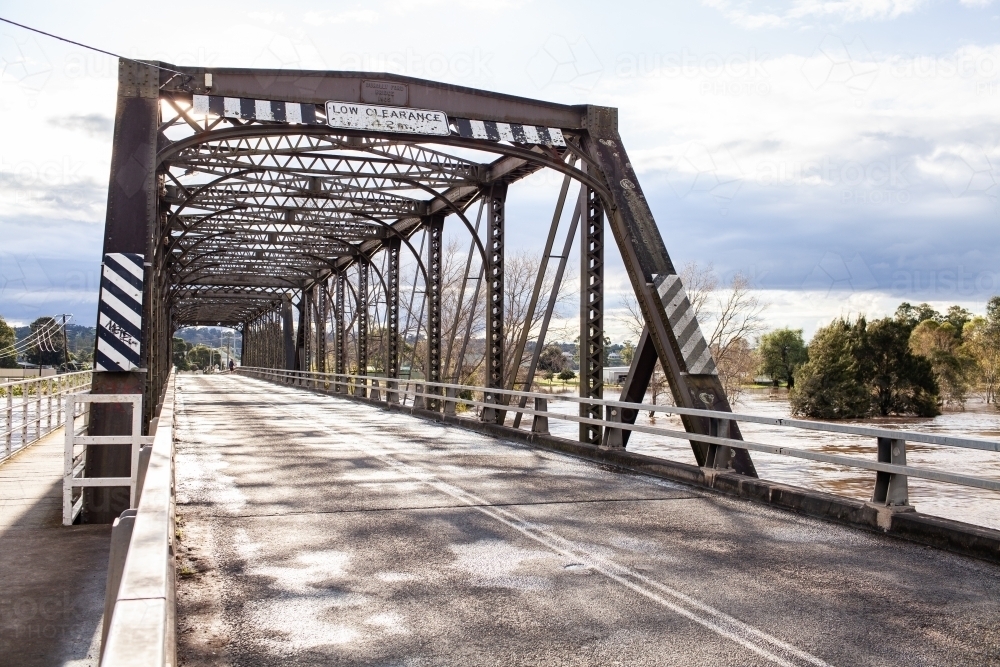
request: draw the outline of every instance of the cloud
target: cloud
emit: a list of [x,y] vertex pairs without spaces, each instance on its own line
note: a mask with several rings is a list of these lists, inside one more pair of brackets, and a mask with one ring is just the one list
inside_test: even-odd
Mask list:
[[106,201],[106,187],[90,176],[82,173],[83,164],[64,156],[64,159],[23,160],[16,163],[9,163],[0,158],[0,203],[3,209],[3,217],[9,219],[15,216],[58,216],[70,219],[97,219],[103,211]]
[[305,22],[311,25],[319,26],[324,25],[340,25],[350,23],[358,23],[369,24],[377,22],[380,18],[380,14],[373,10],[366,9],[362,10],[352,10],[344,11],[324,10],[309,12],[305,14]]
[[111,117],[95,113],[48,118],[49,124],[58,128],[78,132],[82,132],[92,137],[110,138],[114,128],[114,121]]
[[[826,310],[848,288],[862,301],[874,294],[891,301],[950,300],[972,302],[1000,292],[1000,274],[988,249],[1000,245],[1000,119],[995,112],[1000,93],[1000,45],[965,47],[935,56],[876,55],[858,38],[849,34],[839,37],[818,35],[809,56],[765,56],[751,67],[749,53],[680,54],[689,67],[652,67],[653,54],[636,54],[637,67],[599,81],[593,96],[619,107],[620,131],[675,264],[713,262],[722,274],[752,270],[762,289],[827,293]],[[741,67],[720,67],[718,63],[741,63]]]
[[[735,24],[748,29],[775,28],[804,23],[812,19],[831,19],[849,22],[890,20],[911,13],[924,4],[924,0],[793,0],[780,11],[769,10],[753,11],[753,3],[735,3],[730,0],[701,0],[704,5],[720,11],[726,19]],[[980,0],[967,0],[975,3]]]

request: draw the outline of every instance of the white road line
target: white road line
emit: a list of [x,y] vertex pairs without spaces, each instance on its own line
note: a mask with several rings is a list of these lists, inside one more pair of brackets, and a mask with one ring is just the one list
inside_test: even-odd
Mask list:
[[[482,513],[563,556],[586,563],[589,567],[623,586],[783,667],[798,667],[790,656],[818,667],[833,667],[821,659],[692,597],[600,555],[581,548],[570,540],[550,530],[540,528],[507,509],[489,505],[487,500],[438,478],[434,473],[422,467],[396,460],[388,450],[369,444],[372,431],[366,431],[358,426],[358,420],[339,420],[336,427],[318,424],[324,431],[341,439],[346,431],[359,436],[352,441],[362,451],[410,477],[431,487]],[[316,412],[302,413],[297,408],[274,404],[275,408],[295,418],[308,420],[312,425],[317,422]],[[783,657],[780,652],[791,654]]]

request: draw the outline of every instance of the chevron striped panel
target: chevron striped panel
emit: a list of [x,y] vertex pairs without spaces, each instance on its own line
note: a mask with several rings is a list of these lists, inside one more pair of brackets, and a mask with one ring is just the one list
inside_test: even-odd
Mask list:
[[141,367],[142,311],[143,293],[144,259],[142,255],[130,253],[106,253],[103,264],[98,314],[97,347],[95,361],[95,371],[130,371]]
[[324,120],[317,114],[317,105],[278,101],[249,99],[195,94],[193,98],[193,112],[199,115],[213,115],[248,120],[283,122],[294,124],[324,124]]
[[680,348],[683,362],[689,374],[717,374],[717,369],[707,342],[704,338],[692,307],[678,275],[672,274],[657,276],[653,280],[665,309],[669,323]]
[[561,129],[501,122],[460,119],[453,119],[459,135],[464,138],[473,138],[494,141],[506,141],[510,143],[561,146],[567,146]]

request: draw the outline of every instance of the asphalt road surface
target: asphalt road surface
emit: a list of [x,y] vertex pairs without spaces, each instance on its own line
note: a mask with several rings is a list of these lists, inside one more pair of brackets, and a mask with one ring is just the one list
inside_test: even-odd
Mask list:
[[180,546],[178,604],[181,665],[730,665],[1000,665],[1000,567],[890,538],[791,514],[759,505],[368,406],[238,376],[185,375],[178,377],[177,479]]

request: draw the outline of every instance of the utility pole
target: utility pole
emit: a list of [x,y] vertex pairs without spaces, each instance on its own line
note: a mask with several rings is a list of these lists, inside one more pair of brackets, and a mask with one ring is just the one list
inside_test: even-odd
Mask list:
[[66,314],[62,314],[62,334],[64,347],[63,362],[64,370],[68,372],[68,339],[66,327]]

